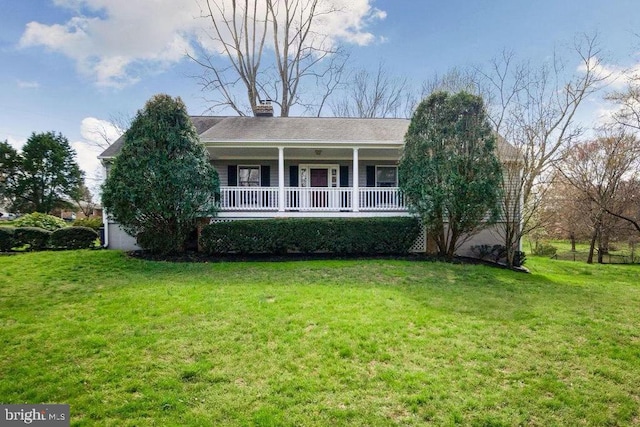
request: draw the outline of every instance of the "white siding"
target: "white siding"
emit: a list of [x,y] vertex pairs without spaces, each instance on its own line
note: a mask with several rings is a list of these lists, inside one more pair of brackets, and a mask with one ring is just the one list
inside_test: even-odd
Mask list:
[[118,223],[113,222],[109,222],[108,227],[108,249],[124,250],[128,251],[141,249],[136,243],[135,238],[128,234],[120,227]]
[[[240,160],[234,161],[224,160],[211,162],[218,171],[221,186],[228,186],[228,165],[270,165],[270,187],[278,187],[278,162],[273,160]],[[303,164],[324,165],[322,164],[332,165],[347,166],[349,171],[348,187],[353,187],[353,162],[348,160],[330,161],[319,161],[314,159],[289,161],[285,159],[285,187],[290,186],[290,166]],[[374,161],[366,160],[364,161],[359,161],[359,177],[358,181],[361,188],[366,186],[366,166],[387,165],[397,165],[396,161]]]

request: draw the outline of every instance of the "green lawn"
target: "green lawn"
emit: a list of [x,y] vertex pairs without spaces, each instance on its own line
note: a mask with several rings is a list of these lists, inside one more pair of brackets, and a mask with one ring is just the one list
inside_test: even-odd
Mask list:
[[0,255],[0,403],[70,403],[73,425],[146,426],[258,425],[262,426],[443,425],[640,425],[640,268],[636,266],[597,266],[530,257],[527,265],[534,272],[530,275],[486,267],[428,262],[374,260],[177,264],[130,259],[116,251],[73,251]]
[[[570,240],[550,240],[543,243],[549,244],[557,248],[557,253],[554,258],[560,260],[583,262],[587,262],[590,242],[576,242],[576,250],[572,252]],[[610,250],[608,254],[603,254],[603,263],[610,264],[640,263],[640,244],[634,252],[630,248],[628,242],[612,242],[610,246]],[[534,244],[528,240],[524,241],[524,249],[527,253],[531,253]],[[594,263],[597,263],[597,250],[594,254]]]

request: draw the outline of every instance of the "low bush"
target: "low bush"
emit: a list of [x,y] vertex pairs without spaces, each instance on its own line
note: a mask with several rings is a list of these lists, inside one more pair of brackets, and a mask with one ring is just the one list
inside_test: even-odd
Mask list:
[[[471,250],[478,259],[489,260],[498,263],[506,263],[507,253],[506,246],[498,244],[492,245],[482,244],[482,245],[471,246]],[[514,267],[521,267],[526,261],[526,254],[521,251],[515,251],[514,255],[513,264]]]
[[7,252],[11,250],[15,245],[15,240],[14,236],[15,228],[13,227],[8,227],[2,226],[4,227],[0,227],[0,252]]
[[536,243],[532,250],[532,254],[539,256],[552,256],[556,255],[557,251],[557,247],[554,246],[550,244],[540,243]]
[[97,231],[103,226],[102,219],[101,217],[89,217],[85,218],[77,219],[72,223],[73,226],[78,227],[87,227]]
[[62,228],[66,227],[67,225],[64,220],[54,216],[36,212],[34,213],[28,214],[21,217],[14,221],[13,225],[16,227],[35,227],[51,231]]
[[203,227],[200,239],[201,246],[205,252],[212,254],[283,254],[289,252],[314,253],[331,253],[339,255],[364,254],[406,254],[420,233],[419,221],[414,218],[360,218],[358,219],[287,219],[265,220],[243,220],[215,223]]
[[94,229],[87,227],[72,226],[57,230],[53,232],[50,237],[49,243],[51,247],[61,249],[82,249],[94,247],[96,240],[99,237],[97,233]]
[[14,240],[15,238],[14,246],[16,247],[28,245],[27,250],[33,251],[38,250],[42,250],[46,248],[52,231],[37,227],[17,227],[14,232]]
[[490,245],[486,244],[483,244],[479,245],[471,246],[471,250],[476,257],[483,260],[488,259],[492,257],[493,247]]
[[514,267],[520,267],[524,265],[526,261],[526,256],[525,252],[521,251],[517,250],[519,251],[515,251],[514,255],[514,259],[513,263]]

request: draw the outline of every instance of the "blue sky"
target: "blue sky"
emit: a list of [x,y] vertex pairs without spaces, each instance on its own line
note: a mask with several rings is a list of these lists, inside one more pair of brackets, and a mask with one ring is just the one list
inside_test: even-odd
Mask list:
[[[67,136],[78,153],[79,162],[89,176],[98,165],[94,158],[97,150],[90,147],[91,125],[118,115],[132,115],[154,94],[162,92],[183,98],[191,114],[202,114],[207,108],[196,80],[188,76],[199,74],[200,69],[183,55],[196,41],[193,31],[198,24],[196,0],[7,0],[0,16],[0,138],[20,147],[32,132],[55,130]],[[571,44],[576,34],[598,32],[605,64],[615,67],[637,66],[640,61],[640,6],[637,0],[451,0],[447,1],[369,0],[334,0],[353,7],[350,17],[353,27],[340,39],[351,50],[351,66],[375,68],[380,60],[396,75],[407,76],[416,86],[436,73],[444,73],[450,68],[484,64],[506,48],[514,51],[519,59],[537,63],[549,58],[555,47],[561,51]],[[599,100],[593,100],[586,108],[596,112]],[[338,28],[329,28],[330,32],[338,34]],[[573,70],[577,64],[567,64]]]

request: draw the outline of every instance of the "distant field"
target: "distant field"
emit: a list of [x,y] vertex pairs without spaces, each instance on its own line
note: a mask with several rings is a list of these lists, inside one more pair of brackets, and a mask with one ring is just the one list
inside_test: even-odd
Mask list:
[[[636,245],[636,250],[632,251],[627,242],[616,242],[611,244],[610,253],[603,256],[603,263],[611,264],[640,263],[640,244]],[[561,260],[586,262],[588,257],[589,249],[589,242],[577,242],[575,251],[571,251],[571,243],[567,240],[553,240],[544,242],[555,246],[558,250],[555,259]],[[526,253],[530,255],[533,243],[526,241],[523,248]],[[597,262],[597,251],[594,254],[594,262]]]
[[254,425],[263,426],[378,426],[395,425],[560,426],[640,425],[640,268],[628,265],[592,265],[529,257],[530,275],[485,266],[403,261],[375,260],[176,264],[132,259],[117,251],[70,251],[0,255],[0,401],[4,403],[69,403],[74,426],[152,426]]

